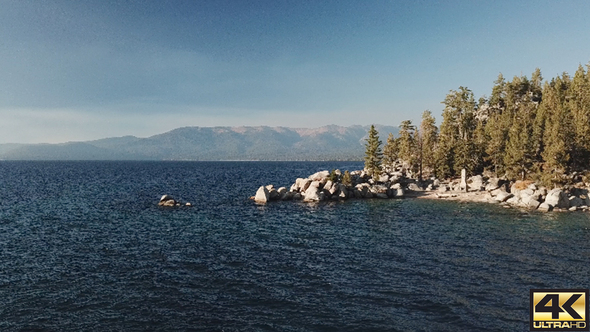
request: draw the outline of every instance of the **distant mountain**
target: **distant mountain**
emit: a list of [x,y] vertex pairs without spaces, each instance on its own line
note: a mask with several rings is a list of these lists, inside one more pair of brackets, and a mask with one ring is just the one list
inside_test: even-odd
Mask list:
[[[140,138],[132,136],[117,137],[83,142],[72,142],[60,144],[0,144],[0,159],[7,160],[198,160],[202,161],[235,160],[361,160],[364,154],[364,145],[369,126],[358,125],[347,127],[331,125],[317,128],[296,128],[260,126],[256,127],[184,127],[146,138]],[[384,143],[389,133],[398,134],[398,127],[375,125]]]

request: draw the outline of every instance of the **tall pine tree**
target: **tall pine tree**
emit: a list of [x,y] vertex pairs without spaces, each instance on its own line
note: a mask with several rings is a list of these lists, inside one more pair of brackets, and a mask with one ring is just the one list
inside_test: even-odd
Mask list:
[[386,143],[383,149],[383,168],[387,171],[393,171],[393,168],[399,156],[398,140],[394,136],[392,133],[389,133]]
[[382,152],[381,147],[382,143],[379,139],[378,133],[374,126],[375,125],[371,125],[365,145],[366,149],[365,154],[365,168],[368,174],[374,178],[378,177],[381,173]]
[[434,157],[433,159],[438,137],[438,129],[435,124],[435,119],[430,111],[427,110],[423,112],[419,132],[419,140],[420,153],[419,157],[420,179],[424,169],[428,173],[433,173],[435,166]]

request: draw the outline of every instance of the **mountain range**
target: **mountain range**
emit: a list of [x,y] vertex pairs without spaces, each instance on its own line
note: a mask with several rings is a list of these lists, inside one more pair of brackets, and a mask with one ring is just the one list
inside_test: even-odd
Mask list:
[[[347,127],[331,125],[317,128],[295,128],[262,126],[250,127],[182,127],[160,134],[145,138],[130,136],[108,138],[90,141],[53,144],[0,144],[0,160],[184,160],[207,161],[250,160],[284,161],[337,160],[362,160],[365,149],[364,145],[369,126],[354,125]],[[398,127],[375,125],[384,143],[389,133],[398,134]]]

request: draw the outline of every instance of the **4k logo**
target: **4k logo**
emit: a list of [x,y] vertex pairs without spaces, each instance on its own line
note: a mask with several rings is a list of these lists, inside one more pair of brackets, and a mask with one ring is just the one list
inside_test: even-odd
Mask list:
[[530,331],[536,331],[540,330],[547,331],[589,331],[589,309],[588,305],[589,297],[589,289],[530,289]]

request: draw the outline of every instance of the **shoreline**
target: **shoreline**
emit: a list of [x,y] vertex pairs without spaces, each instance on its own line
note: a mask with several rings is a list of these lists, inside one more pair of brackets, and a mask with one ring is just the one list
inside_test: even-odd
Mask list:
[[376,177],[369,176],[365,170],[359,170],[343,173],[338,170],[317,172],[306,178],[297,178],[290,188],[282,187],[277,189],[272,185],[260,186],[255,195],[249,198],[258,204],[265,204],[272,201],[300,200],[304,202],[316,202],[332,200],[363,199],[369,198],[386,199],[400,199],[404,198],[440,200],[495,204],[509,208],[513,207],[531,211],[535,210],[543,212],[556,211],[589,211],[590,201],[589,189],[584,185],[567,189],[555,188],[550,190],[531,181],[520,181],[510,182],[505,179],[475,175],[467,179],[465,175],[460,179],[442,181],[433,178],[421,181],[406,177],[402,169],[386,173]]

